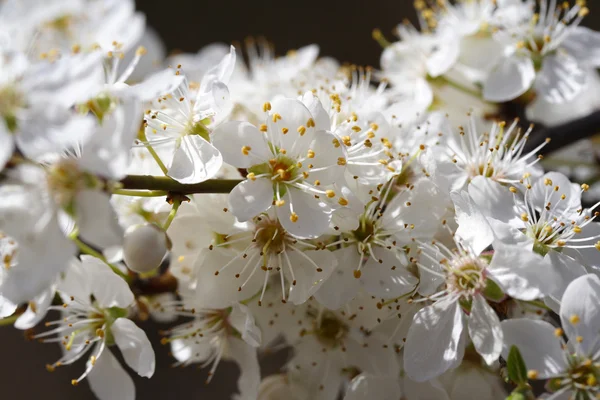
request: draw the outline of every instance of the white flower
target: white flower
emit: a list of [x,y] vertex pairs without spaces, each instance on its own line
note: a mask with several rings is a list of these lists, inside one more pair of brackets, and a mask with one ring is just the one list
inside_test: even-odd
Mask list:
[[4,3],[1,10],[0,18],[3,22],[3,30],[10,32],[14,46],[22,50],[29,50],[31,56],[35,60],[39,55],[52,50],[64,52],[70,52],[75,46],[87,50],[99,46],[106,50],[110,49],[114,42],[124,43],[129,46],[134,46],[143,35],[145,26],[145,17],[140,13],[135,11],[135,3],[131,0],[48,0],[12,0]]
[[[236,398],[242,400],[252,400],[257,398],[260,381],[260,369],[257,357],[256,348],[261,344],[261,333],[254,323],[254,319],[247,307],[241,304],[235,304],[226,309],[192,308],[177,307],[175,310],[179,315],[194,318],[191,322],[180,325],[170,330],[170,337],[164,339],[163,343],[171,342],[171,350],[177,361],[176,365],[186,366],[197,362],[203,367],[213,364],[208,375],[207,383],[211,380],[222,358],[231,360],[237,363],[241,370],[241,374],[238,380],[238,389],[240,393]],[[194,302],[184,302],[185,307],[194,307]]]
[[[229,198],[230,210],[241,221],[246,221],[271,208],[273,204],[281,224],[291,234],[300,238],[316,238],[327,230],[332,214],[332,206],[327,202],[336,195],[325,188],[342,178],[347,161],[344,150],[335,136],[326,131],[329,127],[327,120],[327,127],[299,100],[280,98],[271,103],[266,103],[263,108],[267,115],[265,123],[259,128],[245,122],[231,122],[223,124],[213,132],[213,143],[221,151],[224,161],[234,166],[249,169],[248,178],[233,189]],[[337,198],[341,206],[347,205],[347,199]]]
[[200,252],[195,261],[194,270],[196,277],[196,295],[205,298],[209,304],[229,304],[234,300],[248,300],[262,288],[258,302],[260,306],[271,275],[280,278],[275,284],[281,286],[281,302],[290,301],[295,304],[301,304],[314,294],[328,277],[337,264],[334,254],[314,244],[297,239],[288,233],[272,212],[260,214],[247,224],[247,229],[218,237],[214,244]]
[[441,29],[432,33],[421,33],[414,27],[408,24],[398,25],[397,31],[402,40],[391,44],[384,49],[380,62],[382,67],[381,78],[386,78],[393,85],[391,91],[405,108],[404,112],[412,117],[425,111],[434,103],[434,91],[430,81],[447,73],[455,63],[459,55],[460,48],[455,33],[450,29]]
[[135,388],[132,380],[118,362],[108,347],[115,345],[119,348],[127,365],[140,375],[148,378],[153,375],[155,366],[154,351],[145,333],[130,320],[126,318],[128,313],[127,309],[134,301],[134,296],[126,282],[112,272],[106,264],[94,257],[82,256],[81,262],[73,260],[63,279],[58,282],[57,291],[65,303],[61,306],[51,306],[47,309],[61,311],[62,318],[46,323],[50,330],[34,336],[44,342],[62,344],[63,356],[56,362],[47,366],[48,370],[52,371],[57,367],[70,365],[90,353],[85,372],[78,378],[72,380],[72,384],[76,385],[87,377],[92,390],[99,399],[106,400],[118,398],[134,400],[135,396]]
[[193,85],[185,79],[181,85],[172,93],[157,99],[159,107],[146,113],[146,136],[150,145],[164,147],[163,151],[170,153],[171,160],[166,163],[169,176],[182,183],[197,183],[211,178],[216,175],[222,164],[223,160],[219,151],[211,142],[210,126],[216,125],[230,112],[231,106],[228,89],[226,85],[231,75],[235,62],[235,51],[232,46],[230,53],[223,58],[218,64],[205,74],[199,86]]
[[[600,392],[600,378],[597,367],[600,360],[600,318],[598,304],[598,295],[600,291],[600,280],[597,276],[590,274],[575,279],[565,290],[560,307],[560,319],[562,328],[555,328],[549,323],[544,321],[524,319],[507,320],[502,322],[505,340],[502,356],[506,357],[511,346],[517,346],[528,369],[528,378],[533,379],[549,379],[547,388],[555,393],[549,398],[595,398]],[[563,334],[569,339],[568,345],[563,341]]]
[[478,127],[474,117],[470,117],[466,127],[459,127],[460,131],[446,136],[444,142],[434,149],[435,155],[433,162],[437,164],[435,178],[440,186],[444,186],[441,180],[446,180],[450,190],[460,190],[466,188],[471,181],[478,177],[483,177],[497,183],[489,183],[493,186],[518,182],[526,172],[530,174],[536,173],[535,165],[540,160],[535,154],[547,144],[545,142],[529,152],[524,152],[525,145],[532,131],[532,127],[523,133],[516,119],[508,128],[505,123],[493,123],[489,132]]
[[600,66],[598,54],[598,33],[579,26],[580,22],[590,11],[580,2],[571,7],[556,7],[556,1],[540,0],[540,14],[534,14],[530,21],[504,27],[495,33],[495,39],[503,44],[503,56],[488,76],[483,85],[483,94],[487,100],[499,102],[510,101],[526,93],[532,86],[538,95],[553,103],[562,103],[571,100],[581,92],[588,80],[587,68]]
[[398,377],[399,368],[396,358],[396,349],[388,343],[385,337],[370,330],[376,323],[379,313],[369,295],[356,299],[343,310],[330,311],[314,303],[308,302],[295,312],[296,324],[288,328],[297,330],[295,337],[290,337],[295,350],[295,354],[286,367],[292,392],[306,393],[308,398],[321,400],[337,398],[343,384],[349,380],[357,371],[382,377]]

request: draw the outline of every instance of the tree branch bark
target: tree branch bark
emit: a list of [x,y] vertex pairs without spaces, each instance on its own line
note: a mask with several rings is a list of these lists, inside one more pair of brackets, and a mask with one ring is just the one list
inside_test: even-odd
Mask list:
[[138,190],[156,190],[176,193],[186,195],[186,194],[207,193],[229,193],[242,180],[224,179],[211,179],[200,183],[190,184],[182,184],[168,177],[161,176],[139,175],[129,175],[120,181],[123,189]]

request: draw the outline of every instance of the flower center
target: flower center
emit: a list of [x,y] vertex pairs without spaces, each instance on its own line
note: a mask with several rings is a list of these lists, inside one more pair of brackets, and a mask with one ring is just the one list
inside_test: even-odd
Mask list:
[[465,257],[461,257],[451,261],[447,271],[449,272],[446,283],[451,290],[455,292],[461,293],[463,297],[470,297],[480,291],[484,290],[486,286],[485,269],[487,264],[484,259],[467,256]]
[[86,187],[92,187],[96,186],[95,179],[91,176],[80,170],[76,160],[66,158],[50,166],[47,172],[46,178],[49,191],[57,205],[67,209],[72,206],[73,199],[79,191]]
[[67,14],[58,17],[46,23],[45,26],[49,28],[65,34],[68,33],[69,29],[74,21],[73,16]]
[[319,325],[315,332],[318,340],[325,345],[331,347],[335,347],[342,344],[348,332],[348,327],[333,314],[329,312],[325,312],[322,317]]
[[[578,393],[600,393],[600,371],[597,364],[596,364],[590,359],[582,357],[576,355],[568,356],[570,368],[565,377],[551,379],[549,382],[549,388],[553,391],[557,391],[565,387],[569,387],[574,391]],[[583,398],[588,398],[584,396]]]
[[12,86],[7,86],[0,89],[0,115],[4,120],[9,131],[15,132],[17,128],[17,123],[16,114],[17,110],[25,105],[24,96]]
[[208,123],[210,120],[206,119],[198,122],[192,122],[188,123],[186,130],[186,135],[197,135],[201,137],[208,142],[210,142],[210,135],[205,123]]
[[255,239],[256,246],[260,248],[265,255],[270,254],[276,254],[285,250],[286,244],[291,243],[292,239],[287,234],[285,230],[281,225],[278,219],[274,219],[264,216],[260,216],[255,219],[256,224]]

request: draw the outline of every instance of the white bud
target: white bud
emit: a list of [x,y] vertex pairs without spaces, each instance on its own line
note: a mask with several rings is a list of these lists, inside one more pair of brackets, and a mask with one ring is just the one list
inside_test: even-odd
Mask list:
[[171,247],[171,243],[167,235],[163,229],[154,224],[146,223],[129,227],[125,233],[123,244],[123,258],[128,268],[139,273],[146,273],[154,270],[159,267],[162,261]]

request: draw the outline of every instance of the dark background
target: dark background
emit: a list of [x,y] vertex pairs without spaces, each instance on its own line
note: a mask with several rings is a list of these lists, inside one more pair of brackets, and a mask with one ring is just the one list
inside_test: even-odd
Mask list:
[[[312,43],[320,44],[321,56],[330,56],[353,64],[378,66],[381,48],[371,37],[372,28],[380,28],[386,37],[392,38],[391,30],[405,18],[415,19],[411,0],[280,0],[276,1],[174,0],[138,0],[138,8],[147,14],[148,24],[155,28],[164,40],[169,51],[178,50],[194,52],[204,45],[218,41],[227,43],[238,42],[249,36],[264,36],[274,43],[278,54]],[[61,356],[58,346],[25,341],[24,333],[10,327],[0,327],[0,398],[10,400],[42,399],[47,400],[94,399],[86,382],[74,388],[69,382],[80,375],[85,368],[83,364],[59,368],[53,373],[46,372],[44,365],[57,360]],[[168,348],[160,345],[157,331],[163,327],[146,322],[143,326],[154,345],[157,356],[157,368],[153,379],[139,378],[133,373],[139,399],[197,399],[216,400],[227,399],[234,390],[237,377],[237,367],[222,362],[210,385],[205,386],[206,373],[193,367],[170,369],[173,360],[168,354]],[[585,19],[588,25],[600,30],[600,19],[594,11],[600,13],[600,0],[587,0],[592,13]],[[276,372],[283,357],[264,356],[261,360],[264,375]]]

